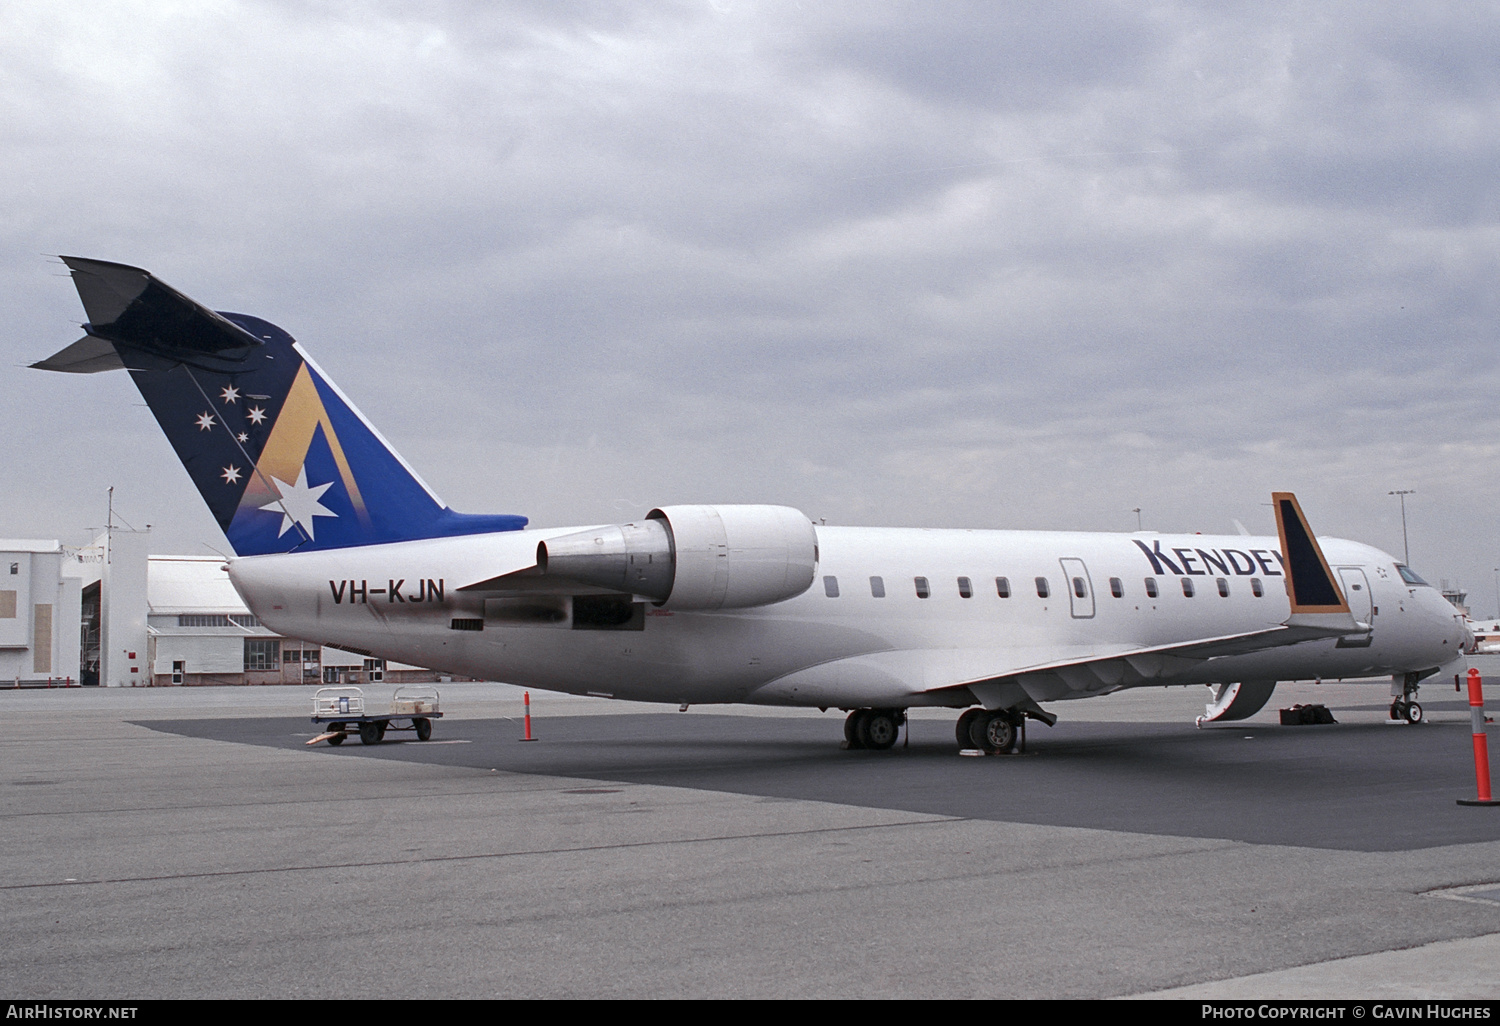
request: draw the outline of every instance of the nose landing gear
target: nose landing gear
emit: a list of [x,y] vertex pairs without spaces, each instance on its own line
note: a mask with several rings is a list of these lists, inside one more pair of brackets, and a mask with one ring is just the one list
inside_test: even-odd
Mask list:
[[1404,720],[1413,724],[1423,722],[1424,714],[1421,705],[1414,701],[1406,701],[1398,699],[1390,706],[1389,719],[1394,720]]
[[1422,708],[1416,700],[1421,675],[1417,673],[1407,673],[1403,675],[1393,676],[1391,692],[1394,697],[1389,713],[1389,718],[1393,721],[1404,720],[1412,725],[1423,722],[1424,714]]

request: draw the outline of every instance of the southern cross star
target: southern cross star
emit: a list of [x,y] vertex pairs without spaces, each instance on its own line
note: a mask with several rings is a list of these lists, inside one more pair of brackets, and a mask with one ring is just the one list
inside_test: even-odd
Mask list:
[[200,430],[210,430],[214,422],[214,416],[209,412],[205,412],[196,419],[196,423]]
[[227,404],[232,404],[236,402],[239,396],[239,392],[233,385],[228,385],[222,390],[221,395],[222,400]]
[[326,508],[318,501],[326,490],[332,485],[332,481],[316,486],[308,486],[306,467],[300,468],[296,484],[289,484],[273,476],[272,480],[281,496],[280,500],[258,507],[262,510],[283,513],[283,520],[278,536],[282,536],[295,524],[303,528],[310,539],[314,538],[314,516],[337,517],[336,513]]

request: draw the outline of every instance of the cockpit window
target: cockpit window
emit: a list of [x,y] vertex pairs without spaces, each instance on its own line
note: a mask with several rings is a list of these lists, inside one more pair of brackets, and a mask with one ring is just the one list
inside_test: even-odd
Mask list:
[[1430,586],[1426,581],[1421,578],[1408,566],[1397,564],[1396,568],[1404,582],[1411,585],[1420,586]]

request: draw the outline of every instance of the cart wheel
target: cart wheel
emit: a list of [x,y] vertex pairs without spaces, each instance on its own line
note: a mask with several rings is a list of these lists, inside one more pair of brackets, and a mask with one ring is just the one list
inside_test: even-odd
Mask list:
[[378,739],[382,741],[389,724],[389,721],[381,720],[376,723],[378,731]]
[[335,746],[341,745],[347,736],[343,733],[335,733],[327,739],[329,744]]
[[414,718],[413,723],[418,741],[426,741],[430,739],[432,731],[431,721],[426,718]]
[[381,732],[377,723],[370,721],[366,721],[359,724],[359,730],[361,742],[366,745],[373,745],[378,743],[381,739]]

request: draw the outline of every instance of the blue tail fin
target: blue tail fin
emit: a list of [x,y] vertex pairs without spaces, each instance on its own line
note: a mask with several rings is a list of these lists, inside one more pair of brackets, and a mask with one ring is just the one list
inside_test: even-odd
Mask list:
[[74,372],[127,369],[238,555],[339,548],[416,539],[516,530],[526,526],[527,518],[511,515],[464,515],[447,508],[283,330],[256,317],[208,310],[136,267],[65,256],[89,319],[86,337],[33,367]]

